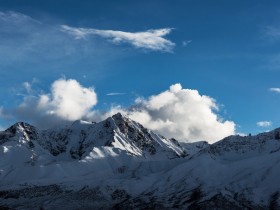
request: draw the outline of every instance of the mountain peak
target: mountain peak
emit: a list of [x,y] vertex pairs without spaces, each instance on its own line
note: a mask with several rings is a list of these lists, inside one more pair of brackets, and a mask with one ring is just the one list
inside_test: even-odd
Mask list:
[[[33,142],[44,150],[48,151],[54,157],[58,156],[60,160],[83,159],[94,157],[99,158],[102,154],[107,152],[109,157],[116,152],[141,158],[152,158],[156,157],[153,155],[172,158],[184,156],[184,149],[177,143],[154,133],[140,124],[132,120],[120,113],[118,113],[98,123],[88,122],[80,120],[75,121],[69,126],[63,126],[53,129],[49,129],[41,131],[26,123],[22,122],[18,122],[5,131],[0,134],[0,139],[3,144],[11,139],[12,139],[16,142]],[[152,154],[154,157],[150,157]]]
[[115,120],[126,120],[129,118],[123,114],[119,112],[115,114],[111,117]]
[[11,140],[12,140],[21,144],[27,144],[29,148],[32,148],[34,146],[32,142],[32,140],[38,139],[38,130],[33,126],[27,123],[23,122],[18,122],[16,123],[4,131],[0,132],[0,145],[10,141]]
[[27,123],[23,122],[18,122],[16,123],[15,124],[11,126],[7,129],[5,130],[12,130],[16,129],[20,130],[27,129],[33,127],[35,127]]
[[4,131],[4,132],[8,132],[9,133],[13,136],[15,136],[17,134],[23,134],[25,133],[27,135],[35,135],[37,132],[35,127],[27,123],[23,122],[18,122],[16,123]]

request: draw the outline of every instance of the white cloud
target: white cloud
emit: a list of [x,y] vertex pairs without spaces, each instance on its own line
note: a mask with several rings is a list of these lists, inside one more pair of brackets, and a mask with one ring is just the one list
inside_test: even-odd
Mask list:
[[84,88],[75,80],[70,79],[68,80],[63,79],[59,79],[52,84],[51,95],[47,95],[45,94],[40,96],[38,103],[39,108],[46,111],[46,113],[57,115],[57,116],[67,120],[75,120],[79,119],[88,114],[92,106],[96,105],[97,101],[97,97],[95,91],[91,88]]
[[112,96],[125,95],[125,93],[113,92],[112,93],[108,93],[105,95],[109,96]]
[[134,120],[139,122],[146,127],[155,131],[169,138],[173,137],[181,141],[193,141],[206,140],[212,143],[227,136],[235,133],[235,123],[231,121],[225,121],[218,117],[215,111],[218,111],[218,106],[213,98],[204,95],[200,95],[197,90],[183,89],[180,84],[171,85],[169,89],[157,95],[153,95],[147,99],[138,98],[134,107],[128,110],[118,106],[111,109],[104,117],[107,117],[117,112],[124,113]]
[[24,81],[23,86],[28,94],[31,94],[32,90],[31,85],[29,82],[25,82]]
[[270,88],[269,90],[273,92],[280,93],[280,88]]
[[256,123],[258,125],[256,126],[263,127],[269,127],[273,124],[272,123],[271,121],[260,121]]
[[16,109],[12,111],[15,116],[20,119],[30,120],[36,125],[43,128],[47,128],[55,125],[60,123],[64,121],[73,121],[79,119],[90,117],[93,113],[91,109],[96,105],[97,101],[97,96],[93,88],[86,88],[80,85],[76,80],[70,79],[57,79],[51,86],[51,90],[49,94],[41,94],[37,96],[28,95],[24,97],[23,101]]
[[95,35],[110,39],[113,43],[117,44],[122,43],[128,43],[132,45],[137,48],[142,48],[151,50],[155,51],[172,52],[173,48],[174,48],[175,44],[169,40],[162,37],[167,35],[171,32],[172,28],[165,28],[153,30],[149,30],[141,32],[133,32],[135,33],[129,32],[109,30],[101,30],[90,28],[79,28],[71,27],[66,25],[62,25],[61,30],[73,36],[77,39],[83,39],[90,35]]

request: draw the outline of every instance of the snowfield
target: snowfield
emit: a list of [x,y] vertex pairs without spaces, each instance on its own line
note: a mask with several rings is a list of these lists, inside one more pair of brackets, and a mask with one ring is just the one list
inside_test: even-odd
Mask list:
[[83,121],[75,121],[72,125],[59,128],[40,131],[35,127],[23,122],[17,123],[6,130],[0,133],[0,208],[9,209],[174,209],[279,209],[280,200],[279,196],[280,186],[280,142],[279,135],[280,129],[254,136],[231,136],[211,145],[206,142],[186,143],[180,143],[174,139],[168,139],[145,128],[140,124],[120,114],[117,114],[99,123],[91,123]]

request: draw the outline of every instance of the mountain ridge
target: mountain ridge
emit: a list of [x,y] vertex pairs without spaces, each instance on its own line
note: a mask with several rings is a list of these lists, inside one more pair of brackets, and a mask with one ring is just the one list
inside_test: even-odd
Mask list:
[[279,193],[280,185],[278,180],[280,168],[280,140],[279,136],[280,128],[253,136],[242,136],[236,135],[227,137],[213,144],[205,142],[187,143],[181,143],[174,139],[168,139],[145,128],[140,124],[120,114],[116,114],[98,123],[91,123],[83,121],[76,121],[65,127],[40,131],[34,126],[21,122],[17,123],[0,133],[0,206],[16,209],[35,209],[39,206],[44,209],[62,208],[73,209],[86,209],[90,208],[101,209],[204,209],[266,209],[272,206],[279,206]]

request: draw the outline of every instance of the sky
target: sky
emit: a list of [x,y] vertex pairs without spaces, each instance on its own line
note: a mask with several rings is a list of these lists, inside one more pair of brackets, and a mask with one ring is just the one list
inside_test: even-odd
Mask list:
[[248,0],[225,1],[219,0],[183,0],[103,1],[84,1],[63,0],[51,1],[25,0],[0,0],[0,131],[19,121],[25,121],[43,129],[80,119],[99,121],[117,112],[121,112],[151,129],[168,137],[175,137],[182,141],[191,141],[206,140],[211,143],[231,134],[254,134],[280,127],[279,109],[280,97],[280,54],[279,50],[280,42],[280,1]]

